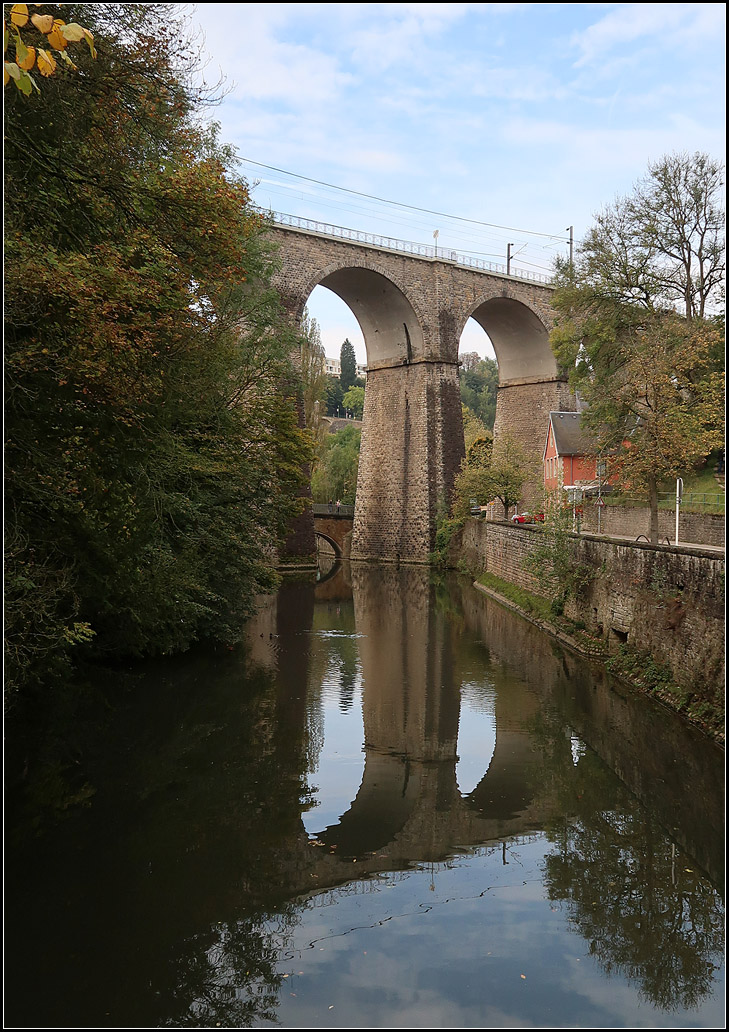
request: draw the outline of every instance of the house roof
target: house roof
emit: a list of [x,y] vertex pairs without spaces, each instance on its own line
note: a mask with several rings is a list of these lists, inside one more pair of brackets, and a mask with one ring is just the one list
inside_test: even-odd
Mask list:
[[557,455],[575,455],[594,454],[596,450],[594,440],[581,426],[581,412],[550,412],[549,419],[553,431]]

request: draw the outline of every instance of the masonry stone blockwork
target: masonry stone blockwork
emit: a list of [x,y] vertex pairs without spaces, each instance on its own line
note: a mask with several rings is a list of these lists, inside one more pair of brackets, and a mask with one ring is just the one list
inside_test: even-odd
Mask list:
[[278,225],[269,232],[279,251],[280,268],[273,281],[293,321],[300,319],[313,288],[320,285],[331,289],[349,305],[362,329],[366,345],[368,370],[362,445],[351,558],[424,562],[432,549],[438,511],[449,503],[455,476],[464,453],[458,374],[458,348],[462,330],[470,317],[478,322],[491,338],[498,359],[500,383],[496,421],[496,435],[509,431],[540,458],[549,410],[572,410],[575,402],[558,370],[547,339],[552,322],[551,287],[438,259],[423,258]]

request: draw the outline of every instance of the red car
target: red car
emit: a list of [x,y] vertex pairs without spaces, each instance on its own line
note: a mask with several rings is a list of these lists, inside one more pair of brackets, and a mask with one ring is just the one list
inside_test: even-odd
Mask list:
[[521,524],[539,522],[544,522],[545,517],[544,513],[535,513],[524,512],[515,514],[511,518],[512,522]]

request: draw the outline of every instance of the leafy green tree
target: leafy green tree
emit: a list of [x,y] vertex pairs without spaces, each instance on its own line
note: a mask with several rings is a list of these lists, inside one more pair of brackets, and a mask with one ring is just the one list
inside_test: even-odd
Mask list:
[[550,339],[555,355],[589,405],[582,418],[621,483],[633,490],[645,490],[651,510],[651,540],[658,541],[658,486],[663,480],[680,475],[719,446],[723,438],[723,375],[718,364],[722,339],[720,320],[706,317],[709,307],[718,303],[725,249],[719,226],[720,166],[704,155],[678,155],[651,166],[648,181],[638,185],[632,195],[605,209],[579,249],[574,265],[560,264],[553,304],[559,315]]
[[345,410],[350,411],[355,419],[361,420],[363,416],[365,397],[365,388],[360,386],[351,386],[342,399]]
[[326,415],[330,417],[335,417],[341,415],[343,410],[343,399],[344,395],[339,377],[331,376],[326,377],[325,395]]
[[546,506],[544,523],[539,526],[540,537],[524,562],[525,567],[534,575],[542,594],[549,597],[551,613],[559,616],[563,614],[568,600],[579,595],[591,582],[593,573],[589,567],[578,560],[573,551],[572,522],[573,518],[570,506],[560,505]]
[[326,395],[325,351],[321,341],[320,328],[316,320],[305,310],[300,329],[300,346],[299,353],[306,426],[312,428],[317,426]]
[[340,431],[328,435],[325,442],[323,453],[312,478],[312,494],[315,502],[325,502],[331,499],[337,499],[346,504],[354,504],[356,492],[359,456],[361,440],[361,430],[353,426],[347,426]]
[[475,353],[466,353],[461,359],[460,387],[462,403],[481,420],[489,430],[493,429],[496,411],[496,401],[498,386],[498,365],[493,359],[482,359]]
[[345,339],[340,350],[340,380],[343,391],[346,392],[350,387],[354,385],[357,378],[357,366],[355,350],[349,339]]
[[473,447],[464,461],[456,478],[454,489],[453,516],[465,519],[470,510],[470,498],[476,498],[481,505],[496,499],[502,501],[503,515],[507,519],[509,508],[518,504],[526,483],[535,477],[535,462],[529,452],[510,434],[502,434],[492,448],[487,446]]
[[[479,418],[466,406],[462,404],[462,413],[464,432],[464,442],[467,456],[474,445],[478,442],[493,442],[493,434]],[[479,448],[484,445],[478,445]]]
[[270,557],[299,505],[295,497],[310,450],[293,402],[296,384],[289,356],[296,346],[269,282],[272,260],[263,219],[251,204],[246,183],[236,175],[231,153],[219,144],[216,131],[199,128],[205,96],[195,84],[196,61],[170,5],[74,5],[70,15],[93,31],[97,56],[79,53],[79,76],[57,74],[45,82],[41,103],[9,90],[5,108],[6,209],[6,496],[8,676],[16,687],[45,683],[90,636],[100,654],[171,652],[203,636],[235,641],[256,592],[272,581]]

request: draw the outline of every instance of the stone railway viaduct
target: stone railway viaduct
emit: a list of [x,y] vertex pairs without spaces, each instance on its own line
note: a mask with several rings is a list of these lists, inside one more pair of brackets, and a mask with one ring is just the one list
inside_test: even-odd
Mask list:
[[469,317],[479,323],[491,339],[498,359],[499,373],[495,437],[509,432],[540,456],[549,410],[573,410],[575,401],[549,347],[548,336],[553,320],[550,285],[462,265],[450,258],[421,256],[308,230],[275,224],[269,235],[278,248],[279,269],[273,281],[292,320],[299,321],[313,289],[321,285],[335,292],[351,309],[362,328],[367,352],[367,384],[351,558],[424,563],[433,547],[438,512],[448,503],[464,451],[457,355],[460,337]]

